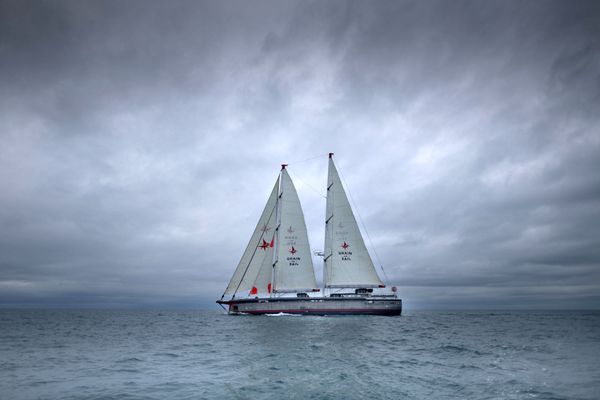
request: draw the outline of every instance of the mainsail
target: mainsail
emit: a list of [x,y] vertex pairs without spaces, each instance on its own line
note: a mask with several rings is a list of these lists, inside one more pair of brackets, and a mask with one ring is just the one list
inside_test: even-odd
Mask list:
[[296,190],[284,166],[281,172],[281,192],[279,200],[279,226],[277,234],[279,240],[276,246],[275,275],[275,292],[291,292],[310,291],[316,289],[317,287],[304,217]]
[[332,158],[330,154],[328,176],[326,214],[324,282],[325,287],[333,288],[356,287],[370,288],[384,286],[378,276],[361,234]]
[[[278,178],[273,189],[256,227],[237,267],[223,295],[235,295],[237,292],[250,290],[253,295],[260,289],[261,291],[266,289],[270,281],[273,254],[272,250],[274,245],[276,224],[276,210],[279,185],[279,178]],[[264,270],[267,263],[267,269],[268,275]]]

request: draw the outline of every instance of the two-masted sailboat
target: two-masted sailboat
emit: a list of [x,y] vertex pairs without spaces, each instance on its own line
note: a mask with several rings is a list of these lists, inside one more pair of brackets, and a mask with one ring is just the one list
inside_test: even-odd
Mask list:
[[402,300],[397,297],[395,287],[388,291],[378,275],[366,247],[330,152],[327,191],[324,252],[318,254],[324,258],[324,286],[323,293],[317,286],[304,216],[296,190],[284,164],[245,251],[222,297],[217,302],[233,314],[274,314],[283,313],[317,315],[344,314],[401,315]]

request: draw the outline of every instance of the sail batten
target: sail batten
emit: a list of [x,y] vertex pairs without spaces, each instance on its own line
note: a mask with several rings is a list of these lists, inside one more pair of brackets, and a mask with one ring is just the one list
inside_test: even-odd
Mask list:
[[371,258],[366,247],[334,163],[331,157],[329,163],[327,191],[324,274],[324,284],[326,288],[377,287],[384,287],[383,283],[378,276]]

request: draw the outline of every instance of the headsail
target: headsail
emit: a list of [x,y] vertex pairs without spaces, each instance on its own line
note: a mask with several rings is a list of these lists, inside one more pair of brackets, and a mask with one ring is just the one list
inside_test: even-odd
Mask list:
[[[273,189],[256,227],[237,267],[223,295],[233,295],[238,292],[249,290],[254,293],[254,287],[258,288],[255,284],[265,261],[269,266],[268,272],[270,277],[273,253],[272,249],[274,245],[276,224],[276,213],[277,199],[279,187],[279,178],[278,178]],[[265,277],[261,273],[260,285]]]
[[272,240],[269,243],[269,246],[263,259],[262,263],[259,269],[250,293],[251,294],[264,293],[271,293],[272,289],[272,283],[273,261],[275,236],[275,232],[271,233]]
[[285,167],[281,170],[281,193],[279,201],[279,225],[278,232],[279,242],[276,246],[275,283],[275,291],[280,292],[288,292],[309,291],[317,288],[305,221],[298,195]]
[[380,287],[384,285],[379,278],[365,244],[333,161],[330,154],[328,177],[326,214],[324,282],[325,287],[335,288],[352,287]]

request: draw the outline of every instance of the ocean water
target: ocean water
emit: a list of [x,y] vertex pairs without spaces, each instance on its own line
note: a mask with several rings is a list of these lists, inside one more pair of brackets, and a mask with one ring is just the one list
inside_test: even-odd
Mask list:
[[0,310],[0,399],[391,399],[600,399],[600,312],[407,312],[401,317],[348,316],[334,317],[290,316],[228,316],[212,311],[98,311]]

